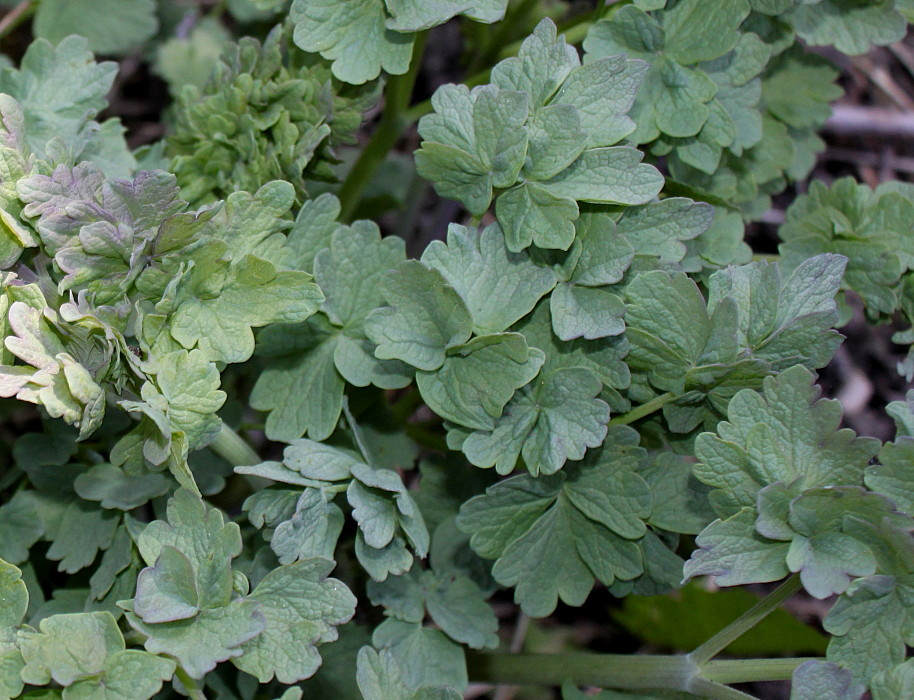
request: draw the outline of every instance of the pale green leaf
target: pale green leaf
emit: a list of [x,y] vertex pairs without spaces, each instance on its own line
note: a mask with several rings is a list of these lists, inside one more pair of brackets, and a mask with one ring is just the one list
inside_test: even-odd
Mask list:
[[[465,302],[473,321],[473,332],[479,335],[503,332],[532,310],[541,297],[552,289],[556,280],[550,270],[536,266],[525,253],[511,253],[506,249],[503,235],[498,227],[494,225],[480,231],[452,224],[448,231],[447,244],[435,240],[423,251],[422,262],[439,271]],[[501,300],[498,304],[491,303],[495,299]]]
[[522,335],[515,333],[502,333],[475,337],[471,342],[451,348],[441,368],[433,372],[418,372],[417,385],[427,405],[442,417],[464,426],[482,430],[492,430],[497,419],[516,390],[527,384],[537,375],[544,361],[543,353],[528,347]]
[[334,76],[345,82],[358,85],[377,78],[382,69],[390,74],[404,74],[409,68],[414,38],[412,34],[396,32],[386,27],[387,15],[384,0],[294,0],[290,12],[290,18],[294,26],[293,39],[296,45],[305,51],[318,52],[331,63]]
[[581,460],[587,448],[599,447],[606,436],[606,425],[609,419],[609,407],[598,398],[603,386],[595,374],[585,368],[569,368],[548,373],[517,392],[492,431],[475,431],[465,440],[461,448],[471,462],[480,467],[495,467],[499,474],[510,474],[514,469],[521,454],[528,469],[532,475],[556,473],[568,460]]
[[906,19],[895,9],[893,0],[878,0],[874,2],[860,3],[853,0],[821,0],[816,3],[800,3],[789,13],[788,19],[802,38],[814,46],[829,45],[834,46],[843,53],[852,55],[866,53],[873,46],[886,45],[902,39],[906,29]]
[[136,50],[159,29],[154,0],[44,0],[38,9],[34,22],[34,34],[55,44],[72,34],[78,34],[88,39],[90,51],[102,54],[119,54]]
[[241,657],[232,660],[238,668],[257,677],[261,683],[267,683],[275,677],[280,683],[289,684],[311,677],[320,665],[320,657],[316,646],[338,639],[336,627],[350,620],[355,612],[356,599],[341,581],[327,577],[334,566],[333,562],[323,559],[310,559],[281,567],[269,573],[248,596],[248,600],[258,602],[266,623],[264,631],[257,637],[243,645]]
[[381,292],[391,306],[375,310],[366,318],[365,329],[370,339],[378,345],[375,354],[379,359],[399,359],[423,370],[435,370],[445,363],[447,350],[467,342],[472,334],[472,319],[465,303],[454,288],[449,286],[441,273],[414,260],[409,260],[390,272],[381,283]]
[[[288,442],[298,439],[307,432],[313,439],[324,440],[335,430],[341,412],[344,382],[335,368],[334,356],[339,340],[339,335],[322,314],[317,314],[304,324],[272,327],[261,333],[258,339],[258,353],[270,358],[268,365],[259,376],[250,398],[251,406],[258,410],[269,411],[266,423],[266,433],[271,439]],[[310,398],[306,401],[299,400],[305,396]]]

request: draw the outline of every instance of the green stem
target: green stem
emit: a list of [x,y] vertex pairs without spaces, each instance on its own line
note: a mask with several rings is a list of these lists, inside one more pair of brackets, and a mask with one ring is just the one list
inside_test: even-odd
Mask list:
[[704,668],[708,661],[713,658],[738,638],[752,628],[800,589],[802,585],[798,574],[794,574],[783,582],[780,586],[734,621],[698,647],[689,656],[695,664]]
[[249,466],[259,464],[263,461],[255,451],[232,429],[223,422],[220,432],[209,445],[210,449],[234,466]]
[[745,659],[717,660],[707,662],[700,667],[702,678],[724,684],[768,681],[789,680],[797,667],[805,662],[818,659],[806,658]]
[[778,254],[755,253],[751,256],[753,261],[758,261],[779,262],[782,257]]
[[629,411],[610,420],[610,425],[628,425],[649,415],[655,412],[661,408],[668,402],[677,396],[672,393],[665,393]]
[[372,461],[365,441],[360,428],[354,418],[349,405],[348,396],[344,395],[342,401],[342,410],[353,436],[354,441],[362,456],[366,464],[371,465]]
[[190,677],[188,673],[178,664],[175,674],[177,678],[188,692],[188,696],[193,700],[207,700],[206,695],[200,687],[197,681]]
[[690,682],[698,674],[698,669],[687,656],[647,656],[579,653],[555,654],[510,654],[467,652],[468,671],[471,681],[501,684],[524,685],[559,685],[568,679],[578,685],[635,690],[663,690],[686,691]]
[[471,681],[498,684],[555,686],[570,680],[574,685],[640,691],[680,691],[715,700],[746,700],[755,698],[724,684],[791,679],[795,667],[812,659],[806,658],[722,660],[699,666],[687,655],[665,656],[647,656],[579,653],[555,654],[516,654],[471,652],[466,655]]
[[416,36],[409,70],[404,75],[390,76],[385,92],[385,104],[382,118],[376,130],[353,166],[342,185],[338,194],[341,204],[340,221],[351,222],[365,189],[383,163],[388,153],[396,144],[403,130],[414,121],[407,117],[409,104],[419,70],[427,36],[425,31]]
[[35,0],[25,0],[17,5],[6,14],[0,21],[0,40],[8,35],[24,22],[28,20],[35,12],[37,8]]

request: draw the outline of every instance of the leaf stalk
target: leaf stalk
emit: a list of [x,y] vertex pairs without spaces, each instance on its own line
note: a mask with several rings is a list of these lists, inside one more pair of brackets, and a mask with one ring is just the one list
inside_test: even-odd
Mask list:
[[650,415],[659,410],[668,402],[676,398],[675,394],[668,392],[657,397],[633,409],[610,420],[609,425],[628,425]]
[[228,462],[233,466],[250,466],[258,464],[263,461],[253,448],[236,432],[223,422],[220,432],[209,445],[210,449]]

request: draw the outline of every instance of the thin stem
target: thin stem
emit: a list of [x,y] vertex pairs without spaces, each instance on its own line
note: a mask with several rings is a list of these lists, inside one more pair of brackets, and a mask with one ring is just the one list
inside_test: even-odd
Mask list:
[[761,261],[776,262],[780,261],[781,257],[779,254],[753,253],[752,258],[753,261]]
[[671,690],[686,691],[698,670],[687,656],[643,656],[581,653],[553,654],[507,654],[473,652],[467,654],[468,672],[472,681],[488,683],[522,685],[558,685],[569,679],[578,685],[583,685],[634,690]]
[[629,411],[610,420],[610,425],[628,425],[650,415],[663,407],[668,402],[677,396],[672,393],[665,393]]
[[257,453],[232,429],[223,422],[220,432],[209,445],[210,449],[234,466],[249,466],[259,464],[263,461]]
[[698,647],[689,656],[696,665],[704,668],[707,662],[761,621],[801,588],[802,585],[798,574],[794,574],[783,582],[780,586],[734,621]]
[[758,700],[756,697],[722,684],[702,678],[695,678],[688,691],[702,698],[707,698],[715,700]]
[[354,440],[366,464],[371,465],[372,463],[368,449],[362,435],[361,430],[354,418],[349,406],[348,397],[344,395],[342,401],[342,411],[352,432]]
[[427,36],[426,31],[418,34],[415,41],[409,70],[404,75],[390,76],[385,93],[385,104],[382,118],[376,130],[353,166],[342,185],[338,194],[341,204],[341,212],[340,219],[345,222],[351,221],[365,189],[384,161],[388,153],[396,144],[403,131],[412,121],[407,117],[409,104],[417,76],[419,72]]
[[37,10],[35,0],[25,0],[17,5],[6,14],[0,21],[0,39],[4,38],[30,17]]
[[709,661],[700,667],[701,677],[707,680],[725,684],[735,683],[788,680],[792,677],[794,670],[803,663],[817,659],[811,657],[807,658],[742,659],[720,660]]
[[755,700],[752,696],[730,687],[725,684],[790,679],[797,666],[814,659],[806,658],[713,660],[700,667],[687,655],[666,656],[658,655],[649,656],[581,653],[549,654],[520,654],[469,652],[467,658],[470,681],[493,684],[557,686],[568,680],[579,686],[593,686],[623,690],[652,691],[680,691],[715,700]]
[[200,687],[197,681],[190,677],[188,673],[178,664],[175,674],[177,678],[187,691],[191,700],[207,700],[206,695]]

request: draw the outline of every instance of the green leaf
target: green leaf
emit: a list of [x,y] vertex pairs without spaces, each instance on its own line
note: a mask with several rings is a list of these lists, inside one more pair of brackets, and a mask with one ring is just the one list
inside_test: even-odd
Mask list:
[[405,622],[421,623],[427,610],[433,621],[452,639],[477,649],[497,647],[498,643],[497,635],[498,623],[490,606],[486,603],[484,593],[469,577],[455,573],[443,574],[429,570],[423,571],[414,565],[409,574],[389,578],[383,583],[369,581],[367,591],[373,604],[384,606],[387,614]]
[[341,208],[339,200],[331,193],[324,193],[314,199],[310,199],[303,204],[287,237],[286,248],[289,253],[288,263],[291,268],[313,273],[314,259],[322,249],[330,247],[334,233],[344,226],[338,222]]
[[406,489],[401,478],[396,471],[385,469],[375,469],[363,464],[356,464],[351,469],[354,479],[349,485],[346,496],[353,509],[353,516],[359,524],[360,533],[368,546],[380,550],[387,548],[396,541],[395,535],[399,528],[419,556],[424,557],[428,552],[429,534],[420,511]]
[[912,528],[910,521],[899,529],[887,520],[876,524],[848,519],[844,527],[857,539],[867,544],[878,557],[878,574],[857,579],[837,601],[824,621],[824,628],[833,636],[828,649],[828,659],[852,670],[857,679],[867,682],[876,674],[891,669],[905,660],[905,645],[914,640],[914,617],[911,613],[911,601],[914,597],[914,547],[910,534]]
[[158,24],[153,0],[45,0],[39,7],[34,20],[34,32],[36,36],[50,41],[55,44],[73,33],[88,38],[90,51],[102,54],[120,54],[135,50],[157,32]]
[[788,14],[788,19],[802,38],[813,46],[832,45],[843,53],[852,55],[866,53],[873,46],[886,45],[902,39],[906,29],[906,20],[894,7],[895,3],[890,0],[880,0],[870,3],[861,4],[852,0],[822,0],[814,4],[800,3]]
[[294,0],[290,12],[290,18],[294,26],[293,39],[296,45],[304,51],[318,52],[331,63],[334,76],[342,81],[358,85],[377,78],[382,69],[391,74],[403,74],[408,70],[413,47],[414,38],[412,34],[399,33],[386,27],[387,17],[384,0]]
[[424,30],[444,23],[460,13],[479,22],[492,23],[503,18],[508,0],[434,0],[430,2],[423,0],[385,0],[386,7],[392,16],[386,24],[389,28],[402,32],[412,32]]
[[275,569],[266,575],[247,598],[258,602],[267,625],[262,634],[242,646],[242,655],[232,662],[241,670],[257,677],[261,683],[267,683],[275,677],[280,683],[291,684],[309,677],[315,673],[321,662],[317,645],[334,641],[338,638],[336,627],[349,621],[355,613],[356,599],[341,581],[326,577],[334,567],[334,562],[323,559],[309,559]]
[[19,632],[19,645],[25,664],[21,677],[28,685],[46,685],[52,680],[66,687],[81,678],[102,672],[109,657],[125,650],[124,640],[112,615],[106,612],[51,616],[41,621],[39,631],[24,629]]
[[375,630],[372,636],[374,646],[381,649],[389,649],[397,660],[403,674],[403,679],[409,688],[416,690],[429,686],[445,686],[464,690],[468,683],[464,650],[439,630],[427,628],[417,624],[388,619]]
[[59,562],[58,570],[72,574],[92,564],[99,550],[105,550],[110,546],[119,521],[119,515],[78,499],[68,499],[55,502],[58,510],[51,519],[45,521],[45,538],[53,542],[46,555],[48,559]]
[[29,149],[40,157],[46,157],[49,142],[56,138],[71,151],[74,160],[87,145],[94,123],[88,121],[107,106],[105,97],[111,87],[117,71],[116,63],[95,63],[89,50],[87,40],[81,37],[70,36],[63,39],[56,48],[47,40],[37,40],[31,44],[23,57],[19,71],[8,67],[0,72],[0,92],[10,95],[20,103],[25,117],[25,135]]
[[[687,251],[687,242],[694,240],[706,232],[723,213],[702,202],[697,202],[681,197],[670,197],[659,201],[624,209],[616,224],[617,230],[631,245],[636,255],[658,256],[661,263],[672,263],[682,261]],[[594,214],[594,224],[601,222],[602,216]]]
[[590,340],[621,334],[625,328],[622,318],[625,312],[625,305],[621,298],[609,291],[598,287],[586,287],[561,282],[553,291],[550,297],[550,305],[555,333],[562,340],[567,341],[579,338]]
[[[496,224],[480,231],[453,224],[448,229],[447,244],[434,240],[424,251],[421,261],[432,268],[438,270],[463,299],[473,320],[473,332],[479,335],[503,332],[532,310],[541,297],[549,292],[555,286],[555,278],[549,269],[535,266],[526,253],[511,253],[506,249],[503,235]],[[504,300],[504,303],[492,304],[493,299]]]
[[859,438],[850,429],[840,429],[841,405],[834,400],[817,400],[819,392],[809,370],[797,365],[775,377],[765,378],[763,394],[742,390],[731,400],[728,411],[729,420],[719,423],[718,434],[704,433],[696,439],[695,453],[700,461],[693,472],[703,482],[715,488],[711,495],[711,502],[719,513],[729,515],[744,507],[755,507],[759,489],[780,482],[796,493],[815,487],[855,486],[862,484],[864,470],[878,449],[879,442],[871,438]]
[[367,646],[358,651],[357,676],[359,689],[366,700],[459,700],[463,695],[453,688],[443,687],[424,687],[414,691],[407,686],[403,676],[403,671],[394,652],[388,649],[383,649],[379,652]]
[[880,464],[867,467],[865,481],[868,488],[891,499],[898,509],[910,515],[914,515],[914,439],[907,437],[900,437],[896,442],[885,444],[878,455]]
[[663,28],[667,38],[663,48],[674,60],[683,65],[688,65],[717,58],[734,48],[739,38],[738,28],[750,12],[749,3],[745,0],[683,0],[663,13]]
[[225,401],[226,395],[220,388],[220,373],[201,349],[194,349],[189,352],[180,350],[158,357],[152,370],[162,395],[167,400],[168,416],[174,430],[185,434],[191,448],[195,449],[209,443],[221,428],[221,421],[216,414]]
[[215,667],[217,663],[239,656],[243,653],[241,645],[260,634],[265,629],[265,622],[258,603],[244,600],[235,600],[225,606],[205,609],[192,619],[148,625],[138,616],[130,612],[125,615],[129,624],[139,632],[147,636],[144,645],[148,652],[168,654],[176,659],[192,678],[201,678]]
[[339,229],[332,236],[329,248],[315,256],[314,269],[315,280],[327,297],[323,309],[334,325],[341,327],[340,338],[334,353],[334,361],[338,371],[348,382],[357,386],[375,385],[387,389],[403,388],[411,379],[411,370],[398,361],[378,361],[373,354],[374,346],[366,339],[364,324],[366,316],[383,303],[378,287],[385,275],[405,260],[405,249],[402,239],[395,237],[382,238],[375,223],[362,221]]
[[739,343],[754,356],[768,361],[775,372],[799,363],[813,369],[824,366],[830,360],[842,338],[832,327],[839,321],[835,297],[839,290],[847,260],[837,255],[821,255],[801,263],[782,284],[779,266],[761,262],[719,271],[710,277],[708,307],[711,312],[722,299],[731,296],[737,303],[739,319]]
[[[629,386],[631,377],[628,365],[623,360],[630,350],[626,336],[619,336],[591,341],[579,339],[569,342],[560,341],[554,333],[549,306],[544,300],[516,329],[525,336],[529,346],[537,348],[545,353],[545,361],[542,371],[544,376],[558,369],[583,367],[591,370],[600,378],[606,388],[614,392]],[[627,410],[630,406],[623,404],[622,410]],[[619,410],[617,405],[613,405],[614,410]]]
[[710,489],[699,481],[692,473],[693,463],[687,461],[681,456],[671,452],[660,452],[653,459],[642,463],[637,473],[649,484],[655,506],[648,522],[653,526],[667,531],[689,534],[699,534],[714,518],[714,512],[708,498]]
[[67,700],[146,700],[159,693],[163,682],[171,679],[175,671],[175,664],[172,660],[137,650],[126,650],[111,656],[105,666],[104,672],[100,677],[76,681],[64,691],[63,697]]
[[849,258],[843,284],[855,291],[863,298],[868,316],[875,319],[881,314],[891,314],[897,306],[897,298],[893,288],[904,271],[914,265],[914,249],[910,245],[907,235],[909,217],[914,214],[914,206],[903,193],[884,188],[874,191],[846,177],[835,182],[830,189],[819,183],[814,183],[807,194],[796,199],[787,212],[787,218],[779,233],[783,241],[780,248],[786,268],[795,268],[805,259],[821,253],[837,253]]
[[574,221],[578,218],[579,210],[577,203],[571,198],[556,196],[539,183],[527,181],[506,191],[497,199],[496,208],[497,218],[504,232],[507,248],[516,253],[522,251],[533,243],[542,248],[567,249],[573,241],[575,232]]
[[527,152],[528,136],[524,125],[528,118],[530,106],[528,96],[522,92],[499,89],[491,84],[470,90],[464,86],[447,85],[437,90],[431,99],[434,113],[423,117],[419,124],[419,132],[423,139],[422,148],[415,153],[416,165],[419,174],[435,183],[436,191],[444,197],[459,199],[473,214],[483,214],[492,200],[493,188],[511,187],[517,180]]
[[[271,359],[259,377],[249,399],[253,409],[269,412],[266,423],[266,433],[270,439],[287,442],[298,439],[307,432],[313,439],[324,440],[335,430],[341,412],[344,383],[336,369],[334,357],[339,341],[339,336],[323,315],[318,313],[304,324],[275,326],[265,329],[258,337],[258,353]],[[310,396],[310,401],[297,401],[300,396]]]
[[0,609],[0,654],[6,654],[16,648],[16,630],[23,620],[28,608],[29,598],[25,582],[21,578],[21,571],[14,566],[0,559],[0,594],[5,605]]
[[418,261],[408,260],[390,272],[381,282],[381,292],[391,306],[375,310],[365,320],[365,330],[369,338],[378,345],[374,354],[381,360],[399,359],[421,370],[434,371],[445,363],[448,350],[466,343],[472,334],[472,319],[464,301],[439,271],[427,267]]
[[167,82],[172,96],[177,97],[184,85],[194,85],[199,88],[203,88],[213,73],[229,41],[229,32],[215,19],[203,19],[195,25],[188,35],[183,37],[175,36],[162,43],[158,48],[153,70]]
[[329,501],[320,489],[306,488],[295,506],[295,512],[290,518],[279,523],[276,527],[270,542],[271,547],[282,565],[314,557],[332,558],[345,518],[339,507]]
[[[194,568],[189,558],[173,547],[163,546],[153,567],[147,568],[139,573],[134,610],[145,622],[152,623],[168,622],[193,618],[200,610],[201,599],[196,585]],[[210,605],[219,601],[205,601]]]
[[461,448],[474,465],[482,467],[494,466],[499,474],[510,474],[515,468],[518,458],[522,455],[527,468],[533,476],[556,473],[568,460],[582,460],[587,448],[599,447],[606,436],[606,426],[610,416],[608,406],[598,398],[603,385],[594,373],[584,368],[567,368],[543,375],[529,385],[520,389],[505,409],[504,415],[498,419],[492,431],[475,431],[468,436]]
[[640,455],[635,434],[629,428],[612,430],[601,451],[589,452],[586,460],[555,475],[536,479],[529,476],[514,477],[490,487],[485,494],[468,500],[461,509],[458,525],[471,535],[471,546],[481,556],[497,560],[492,573],[500,584],[515,587],[515,599],[526,613],[536,617],[546,616],[553,611],[559,598],[569,605],[582,605],[596,578],[608,586],[616,580],[631,580],[643,572],[641,553],[635,541],[646,533],[644,521],[650,513],[651,501],[649,487],[635,472]]
[[493,430],[497,420],[516,390],[532,381],[542,366],[545,356],[539,351],[528,347],[522,335],[515,333],[501,333],[476,337],[465,344],[450,348],[444,362],[436,372],[417,372],[417,385],[427,405],[440,416],[463,426],[483,430]]
[[910,696],[914,691],[914,663],[908,661],[878,675],[872,680],[871,690],[874,700],[889,700],[893,698]]
[[12,564],[18,564],[27,560],[31,546],[44,534],[43,528],[34,504],[25,492],[17,492],[0,507],[0,529],[5,535],[0,541],[0,559]]
[[854,681],[852,674],[834,663],[818,661],[809,661],[795,668],[792,678],[790,700],[859,700],[865,690],[864,686]]
[[613,204],[645,204],[659,193],[664,183],[663,177],[653,166],[641,163],[644,154],[630,147],[611,147],[586,150],[570,167],[542,185],[550,194],[580,201]]
[[406,544],[402,537],[397,536],[387,545],[380,550],[367,545],[361,530],[356,534],[355,551],[358,561],[373,580],[378,581],[384,581],[390,574],[397,575],[402,574],[408,571],[413,562],[413,557],[406,548]]
[[169,314],[168,326],[171,337],[188,349],[199,347],[210,361],[233,363],[247,361],[254,351],[254,337],[252,329],[275,323],[291,323],[304,320],[316,312],[324,297],[307,273],[296,271],[279,271],[269,262],[247,254],[231,265],[224,257],[229,251],[225,244],[209,243],[192,257],[193,267],[178,280],[175,299],[161,302],[157,309]]
[[676,401],[665,404],[663,411],[669,427],[676,432],[688,432],[704,422],[712,429],[734,394],[742,388],[758,386],[770,370],[766,362],[740,351],[736,334],[738,313],[735,301],[729,297],[709,312],[696,283],[682,273],[671,276],[661,270],[638,275],[626,288],[629,304],[626,309],[627,335],[633,345],[628,364],[634,369],[644,371],[654,386],[677,395]]
[[715,520],[695,540],[700,548],[694,552],[684,568],[684,576],[686,580],[698,575],[714,575],[717,584],[723,586],[778,581],[790,574],[785,559],[790,548],[790,543],[771,541],[755,531],[756,511],[748,506],[725,520]]
[[171,490],[172,482],[161,473],[152,473],[135,476],[126,474],[122,469],[106,463],[96,465],[77,477],[74,487],[79,497],[92,501],[100,502],[103,508],[116,509],[127,511],[140,506],[152,499],[163,495]]
[[792,48],[776,58],[766,72],[763,82],[762,100],[766,109],[779,120],[796,129],[818,129],[831,115],[830,103],[842,96],[842,90],[836,83],[836,68],[820,56]]

